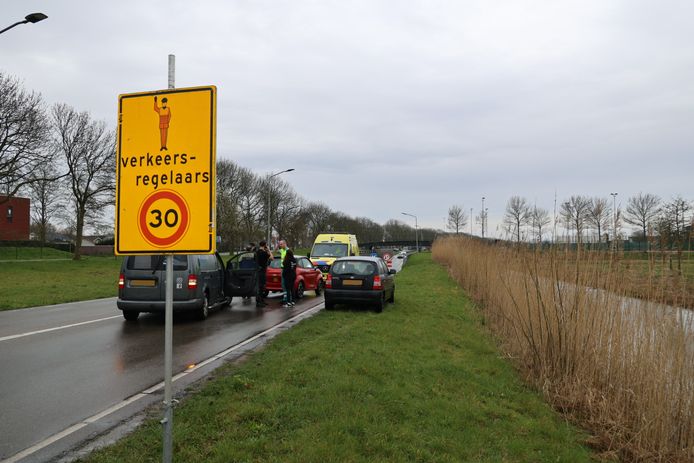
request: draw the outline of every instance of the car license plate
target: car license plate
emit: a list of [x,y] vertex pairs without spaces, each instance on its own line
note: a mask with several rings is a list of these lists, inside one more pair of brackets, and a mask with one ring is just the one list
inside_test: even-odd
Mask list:
[[343,286],[361,286],[362,284],[362,280],[344,280],[343,282]]
[[154,287],[155,285],[155,280],[149,279],[140,280],[138,279],[132,279],[134,280],[130,280],[130,286],[145,287]]

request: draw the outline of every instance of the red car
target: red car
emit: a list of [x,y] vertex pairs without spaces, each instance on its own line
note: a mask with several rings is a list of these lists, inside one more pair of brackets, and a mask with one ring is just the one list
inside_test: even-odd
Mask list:
[[[321,294],[324,288],[323,274],[319,268],[315,267],[311,261],[306,256],[295,256],[297,262],[296,273],[296,279],[294,283],[294,292],[296,299],[302,298],[306,290],[313,290],[318,297]],[[282,292],[281,281],[281,276],[280,259],[275,257],[268,267],[266,273],[266,295],[270,292]]]

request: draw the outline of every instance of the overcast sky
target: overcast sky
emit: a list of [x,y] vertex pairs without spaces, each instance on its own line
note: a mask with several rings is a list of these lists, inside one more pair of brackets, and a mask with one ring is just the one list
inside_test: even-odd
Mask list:
[[694,1],[584,0],[433,1],[373,0],[109,1],[58,1],[2,0],[1,28],[33,12],[45,12],[47,21],[19,26],[0,36],[0,71],[21,78],[26,88],[41,92],[47,103],[65,102],[115,126],[118,94],[167,88],[167,54],[176,54],[176,87],[212,85],[218,86],[218,159],[231,159],[261,175],[292,167],[297,171],[282,175],[302,196],[351,215],[367,217],[381,223],[392,218],[412,222],[402,211],[418,215],[420,226],[443,228],[448,208],[455,203],[478,215],[484,195],[493,235],[510,195],[520,195],[552,212],[556,192],[559,201],[575,194],[607,197],[615,191],[621,204],[641,190],[669,199],[677,193],[694,200]]

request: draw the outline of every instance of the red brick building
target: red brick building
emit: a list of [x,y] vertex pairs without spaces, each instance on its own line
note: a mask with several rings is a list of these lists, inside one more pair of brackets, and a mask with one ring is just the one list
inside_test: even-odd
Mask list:
[[15,240],[29,240],[30,236],[30,200],[27,198],[11,197],[8,201],[6,196],[0,195],[0,241]]

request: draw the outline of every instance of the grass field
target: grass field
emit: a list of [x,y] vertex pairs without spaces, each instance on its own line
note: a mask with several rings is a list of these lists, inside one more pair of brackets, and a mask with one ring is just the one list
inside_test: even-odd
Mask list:
[[73,254],[48,247],[0,247],[0,260],[11,260],[44,259],[71,259]]
[[[71,261],[72,254],[49,248],[43,248],[43,255],[39,248],[0,248],[0,260],[8,260],[0,265],[0,311],[14,309],[107,297],[117,296],[117,282],[122,258],[85,256],[79,261]],[[305,255],[310,249],[297,249],[297,254]],[[15,249],[18,249],[19,260],[15,261]],[[42,260],[30,263],[21,260]]]
[[[195,394],[185,399],[176,409],[174,423],[174,460],[192,462],[591,462],[591,452],[580,443],[586,436],[574,429],[520,381],[512,365],[500,355],[474,307],[441,267],[431,261],[430,255],[411,256],[406,270],[397,276],[396,304],[387,306],[382,315],[363,310],[324,311],[275,338],[263,350],[250,355],[242,365],[226,365]],[[115,445],[91,455],[87,462],[155,462],[161,460],[160,410],[143,427]]]
[[0,267],[0,310],[5,310],[116,296],[119,271],[121,259],[112,257],[83,257],[81,261],[65,260],[47,260],[31,262],[4,262]]

